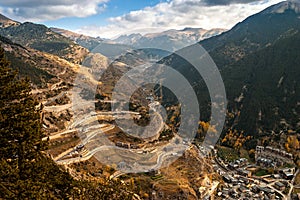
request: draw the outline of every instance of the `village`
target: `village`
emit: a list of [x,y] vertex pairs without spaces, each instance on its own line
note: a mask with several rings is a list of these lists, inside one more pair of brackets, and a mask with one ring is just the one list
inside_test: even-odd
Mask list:
[[293,193],[294,188],[300,188],[300,185],[295,185],[295,178],[299,175],[299,171],[293,163],[293,156],[285,151],[268,146],[267,147],[257,146],[255,153],[255,164],[251,163],[245,158],[240,158],[230,162],[225,161],[217,156],[217,150],[214,150],[212,162],[215,170],[221,175],[224,182],[218,189],[217,192],[216,199],[248,199],[267,200],[271,199],[286,200],[300,200],[300,194]]

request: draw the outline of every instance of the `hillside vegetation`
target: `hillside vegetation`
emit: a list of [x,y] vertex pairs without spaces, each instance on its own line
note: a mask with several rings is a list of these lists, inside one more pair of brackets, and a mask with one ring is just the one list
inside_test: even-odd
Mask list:
[[95,183],[74,180],[68,172],[56,165],[52,159],[43,151],[47,149],[47,142],[42,141],[43,133],[41,130],[40,113],[37,102],[32,97],[30,93],[31,89],[29,79],[21,79],[17,78],[17,73],[9,68],[9,62],[5,59],[3,49],[0,49],[0,144],[0,199],[107,199],[111,198],[116,199],[133,199],[136,189],[132,184],[115,181],[107,181],[100,183]]

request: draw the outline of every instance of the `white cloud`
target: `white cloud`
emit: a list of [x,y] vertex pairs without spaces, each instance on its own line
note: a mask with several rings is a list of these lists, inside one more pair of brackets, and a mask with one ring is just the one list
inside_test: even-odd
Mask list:
[[135,32],[147,33],[150,32],[157,32],[169,29],[181,29],[185,27],[199,27],[208,29],[215,28],[230,28],[247,17],[260,11],[274,4],[281,2],[283,0],[266,0],[243,4],[241,3],[232,3],[228,5],[207,5],[206,0],[173,0],[166,2],[160,3],[152,7],[147,7],[141,10],[133,11],[127,14],[109,19],[109,25],[100,27],[94,26],[89,26],[83,27],[77,31],[87,35],[98,36],[107,38],[111,38],[121,34],[127,34]]
[[0,0],[0,9],[1,13],[5,15],[16,20],[23,21],[28,21],[37,22],[49,20],[53,20],[62,18],[67,17],[85,17],[100,13],[102,11],[105,9],[105,3],[109,0],[62,0],[21,0],[23,1],[17,0]]

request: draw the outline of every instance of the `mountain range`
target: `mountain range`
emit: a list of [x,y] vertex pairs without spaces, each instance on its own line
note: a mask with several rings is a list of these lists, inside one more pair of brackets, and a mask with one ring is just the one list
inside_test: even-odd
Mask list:
[[161,32],[155,33],[150,33],[143,35],[138,33],[127,35],[121,35],[116,39],[112,40],[117,43],[124,44],[138,48],[154,48],[167,50],[174,51],[190,45],[213,36],[218,35],[227,30],[223,29],[214,29],[208,30],[200,28],[186,28],[182,30],[175,30],[173,29]]
[[85,55],[89,52],[87,49],[75,43],[70,39],[52,31],[51,29],[45,26],[40,24],[36,24],[29,22],[22,23],[16,22],[2,15],[0,17],[0,35],[9,39],[13,42],[22,45],[22,46],[32,48],[41,51],[53,54],[75,63],[80,63]]
[[[299,11],[300,3],[291,1],[280,3],[270,7],[259,13],[249,17],[235,26],[230,30],[219,35],[199,42],[208,52],[220,70],[225,85],[228,101],[228,113],[232,116],[227,118],[225,132],[229,129],[235,129],[248,135],[254,136],[254,139],[249,143],[253,149],[258,139],[267,136],[273,138],[288,130],[300,131],[300,106],[299,98],[300,92],[299,78],[300,74],[300,62],[299,58],[300,48],[299,44],[300,28],[300,15]],[[208,92],[203,80],[190,64],[174,54],[161,60],[182,73],[192,83],[196,82],[195,91],[197,92],[202,112],[202,119],[209,122],[210,114],[210,102]],[[186,51],[193,51],[197,48],[193,45],[184,49]]]
[[[180,72],[193,87],[198,98],[201,112],[200,121],[210,122],[212,104],[207,87],[204,80],[191,64],[179,56],[180,51],[191,52],[199,50],[199,45],[205,48],[217,66],[223,78],[228,102],[226,120],[222,136],[233,130],[250,138],[244,145],[247,150],[255,149],[256,144],[276,146],[281,149],[286,143],[288,136],[293,134],[295,138],[299,138],[300,126],[300,18],[300,3],[296,1],[286,1],[272,6],[252,16],[237,24],[230,30],[217,29],[209,30],[189,28],[181,30],[171,30],[163,32],[143,35],[139,34],[124,35],[114,40],[107,40],[99,37],[95,38],[56,28],[49,28],[43,25],[27,22],[21,23],[0,15],[0,45],[4,50],[6,58],[11,62],[10,67],[19,71],[19,76],[31,78],[32,94],[44,105],[42,115],[43,120],[42,128],[45,134],[59,133],[72,123],[72,99],[69,91],[73,88],[81,88],[73,83],[79,73],[87,85],[98,84],[97,94],[106,94],[112,91],[113,87],[123,74],[136,67],[154,60],[167,65]],[[164,194],[168,195],[158,197],[171,199],[178,198],[178,194],[190,194],[191,199],[196,199],[202,185],[207,185],[207,181],[211,175],[215,176],[213,168],[206,160],[199,157],[200,153],[197,148],[185,152],[178,162],[162,169],[162,174],[148,176],[146,172],[138,178],[129,180],[151,196],[153,191],[157,191],[157,195]],[[39,170],[47,172],[43,176],[41,184],[51,187],[51,197],[64,198],[71,198],[75,190],[86,198],[87,193],[93,199],[97,198],[97,193],[113,195],[124,187],[131,188],[124,182],[120,185],[116,183],[111,187],[105,185],[96,191],[87,189],[91,187],[84,181],[75,182],[69,174],[77,178],[90,177],[99,188],[98,176],[109,176],[114,174],[113,168],[100,166],[96,159],[68,165],[68,173],[63,173],[54,162],[44,161],[50,166],[38,165]],[[72,132],[50,142],[50,152],[57,156],[69,149],[73,150],[80,141],[76,134]],[[3,170],[2,183],[14,185],[19,180],[14,176],[6,176],[6,172],[13,170],[8,165],[0,164]],[[156,93],[164,92],[163,105],[176,106],[171,93],[165,89],[160,90],[156,89]],[[105,107],[101,108],[101,102],[95,106],[103,110],[110,108],[109,95],[99,95]],[[135,101],[139,97],[148,103],[146,92],[140,88],[132,97]],[[104,71],[100,81],[87,79],[93,71],[100,74]],[[300,158],[299,149],[290,147],[289,152],[293,153],[294,160],[299,162]],[[17,189],[23,188],[25,196],[26,189],[30,190],[27,179],[23,179],[24,185]],[[0,194],[12,194],[12,190],[0,190]],[[170,55],[158,48],[176,51]],[[136,193],[136,200],[144,193]],[[89,98],[90,91],[84,91]],[[118,131],[117,137],[124,137]],[[153,47],[153,49],[142,49],[146,47]],[[132,174],[124,177],[133,178]],[[45,189],[38,191],[45,194]],[[80,187],[79,183],[88,185]],[[182,86],[177,84],[179,91]],[[111,65],[109,59],[114,59]],[[206,183],[199,182],[201,178]],[[57,178],[67,176],[61,180]],[[92,168],[96,173],[89,171]],[[111,197],[101,197],[106,199]]]
[[51,30],[64,36],[70,39],[76,43],[88,49],[92,52],[96,53],[100,53],[108,57],[113,58],[134,49],[147,48],[153,48],[167,50],[171,52],[177,50],[195,43],[207,38],[217,35],[225,31],[225,29],[215,29],[207,30],[200,28],[186,28],[182,30],[174,30],[174,29],[156,33],[150,33],[143,35],[139,33],[135,33],[127,35],[122,35],[115,39],[105,39],[98,37],[92,37],[79,34],[67,30],[56,28],[51,28]]
[[[141,45],[143,41],[154,41],[165,40],[174,48],[176,44],[201,40],[199,44],[206,49],[220,70],[226,87],[228,102],[228,111],[235,117],[227,120],[227,127],[244,131],[248,134],[253,135],[277,131],[281,129],[299,129],[299,103],[297,99],[299,92],[299,84],[297,78],[299,71],[299,61],[295,53],[298,49],[296,43],[300,29],[299,3],[295,1],[287,1],[272,6],[248,18],[234,26],[231,30],[216,29],[210,30],[188,28],[179,31],[171,30],[159,33],[147,34],[143,36],[139,34],[134,34],[127,36],[121,36],[113,41],[81,35],[68,31],[31,23],[22,23],[16,22],[1,15],[0,20],[1,26],[0,31],[2,46],[5,45],[9,56],[12,57],[13,53],[8,49],[25,48],[40,52],[50,53],[79,64],[90,51],[89,57],[96,53],[107,52],[107,57],[112,57],[132,50],[132,47],[118,43]],[[172,66],[184,74],[189,81],[195,85],[196,92],[201,100],[202,118],[207,121],[209,117],[209,98],[207,94],[207,89],[201,77],[197,75],[190,65],[174,54],[159,61]],[[40,75],[34,75],[37,82],[46,82],[51,77],[56,75],[48,72],[40,72]],[[29,62],[23,52],[23,58],[13,59],[13,64],[17,60],[26,60],[26,67]],[[30,66],[43,71],[42,67]],[[184,48],[193,50],[194,46]],[[292,53],[283,53],[287,51]]]

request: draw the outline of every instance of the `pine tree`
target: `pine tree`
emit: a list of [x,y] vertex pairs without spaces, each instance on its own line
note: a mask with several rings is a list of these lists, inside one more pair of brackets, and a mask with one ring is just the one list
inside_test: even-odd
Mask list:
[[1,189],[9,191],[17,185],[12,183],[14,182],[28,180],[34,172],[32,170],[34,166],[42,156],[41,152],[46,146],[42,140],[43,134],[41,130],[40,116],[36,101],[32,97],[30,93],[31,89],[29,79],[17,79],[17,72],[10,69],[9,66],[9,62],[5,59],[4,50],[0,48],[0,142],[1,176]]
[[30,93],[30,83],[28,79],[19,79],[16,72],[9,68],[9,62],[5,59],[4,50],[0,48],[0,199],[97,199],[132,199],[134,187],[125,185],[120,182],[108,181],[108,184],[100,185],[84,181],[75,181],[68,173],[63,170],[50,158],[43,153],[47,145],[42,140],[43,134],[41,130],[40,111],[38,104],[33,98]]
[[3,48],[0,51],[0,122],[0,128],[1,146],[0,155],[5,156],[2,158],[16,160],[20,173],[20,177],[25,176],[23,169],[25,170],[27,165],[34,160],[45,146],[42,140],[43,135],[41,130],[40,115],[39,111],[37,107],[38,103],[33,99],[30,93],[31,89],[29,79],[17,79],[17,73],[9,68],[9,63],[5,58]]

